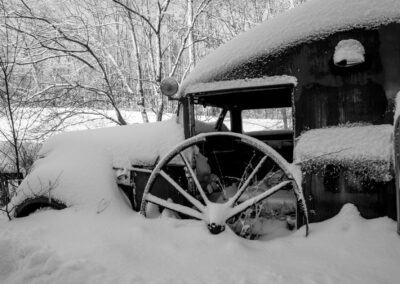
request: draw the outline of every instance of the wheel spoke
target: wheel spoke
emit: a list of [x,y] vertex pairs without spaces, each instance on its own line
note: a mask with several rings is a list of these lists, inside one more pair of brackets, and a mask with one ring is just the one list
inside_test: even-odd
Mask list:
[[254,197],[249,199],[238,205],[232,208],[232,209],[229,214],[229,218],[243,211],[249,207],[261,201],[274,193],[279,190],[283,187],[292,182],[290,181],[284,181],[280,183],[260,194]]
[[265,161],[268,157],[267,155],[263,157],[257,165],[256,167],[251,173],[244,183],[240,188],[236,194],[228,201],[230,206],[233,207],[235,203],[236,203],[247,188],[249,184],[255,175],[261,167]]
[[171,202],[165,200],[157,197],[149,193],[144,196],[144,197],[147,201],[169,209],[179,213],[187,215],[200,220],[203,220],[204,218],[203,214],[195,210],[188,207]]
[[202,187],[189,163],[185,156],[180,151],[180,156],[185,164],[190,174],[190,175],[194,182],[205,204],[208,204],[209,202],[209,201]]
[[247,165],[245,169],[241,178],[240,177],[239,189],[242,186],[243,182],[243,180],[245,177],[249,168],[251,168],[252,164],[252,162],[254,158],[256,155],[255,150],[253,153],[253,156],[252,156],[247,164]]
[[196,199],[192,196],[186,191],[169,176],[165,171],[161,170],[160,173],[161,176],[165,179],[173,186],[194,206],[202,212],[204,213],[205,212],[205,208],[203,204],[202,204]]

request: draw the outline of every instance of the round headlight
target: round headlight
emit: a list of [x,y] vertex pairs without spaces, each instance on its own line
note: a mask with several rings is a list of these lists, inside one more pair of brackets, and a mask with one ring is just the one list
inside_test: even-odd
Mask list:
[[161,81],[160,88],[162,94],[166,96],[171,97],[177,93],[179,89],[179,85],[177,81],[173,78],[169,77],[166,77]]

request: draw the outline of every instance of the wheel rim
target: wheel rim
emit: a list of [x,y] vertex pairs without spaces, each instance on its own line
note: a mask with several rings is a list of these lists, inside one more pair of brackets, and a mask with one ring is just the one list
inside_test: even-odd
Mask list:
[[[154,214],[149,211],[149,204],[156,205],[162,208],[166,208],[186,217],[203,220],[212,234],[222,233],[227,225],[237,234],[243,237],[254,238],[254,226],[245,222],[251,219],[251,216],[255,214],[255,220],[259,221],[260,214],[264,214],[265,200],[280,190],[290,187],[302,212],[307,235],[308,233],[308,219],[305,200],[300,186],[301,182],[298,175],[296,175],[292,165],[282,158],[274,149],[260,141],[251,137],[240,134],[227,132],[214,132],[201,134],[186,140],[179,144],[160,160],[150,176],[144,191],[141,207],[141,213],[147,217]],[[218,160],[216,156],[217,167],[213,161],[213,169],[219,172],[218,176],[220,183],[220,192],[219,197],[230,197],[224,202],[212,200],[210,190],[204,184],[198,176],[198,168],[194,166],[194,157],[202,156],[207,151],[204,145],[209,142],[213,145],[213,140],[223,139],[236,145],[253,149],[254,153],[234,189],[231,183],[228,187],[224,180],[228,178],[218,166]],[[154,185],[159,178],[165,180],[182,199],[179,201],[175,198],[168,198],[155,195]],[[168,166],[179,162],[185,171],[187,180],[186,186],[172,177],[167,171]],[[269,186],[260,186],[261,182],[270,182],[272,178],[267,175],[281,173],[281,179]],[[238,151],[235,155],[242,154]],[[246,165],[247,160],[242,163]],[[249,229],[250,233],[245,231]]]

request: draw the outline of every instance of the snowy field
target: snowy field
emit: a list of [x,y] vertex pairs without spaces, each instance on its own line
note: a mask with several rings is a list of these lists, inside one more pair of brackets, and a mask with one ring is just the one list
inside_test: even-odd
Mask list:
[[99,214],[93,214],[77,211],[72,208],[60,211],[44,211],[10,222],[0,219],[0,283],[185,283],[365,283],[399,283],[400,275],[400,238],[396,233],[396,223],[390,219],[384,218],[369,220],[362,219],[353,205],[347,204],[336,217],[319,224],[311,224],[311,234],[305,239],[303,228],[288,237],[267,241],[252,241],[241,239],[228,230],[217,236],[210,234],[202,222],[170,219],[149,220],[132,211],[122,209],[118,212],[105,211]]
[[[40,142],[45,138],[58,133],[81,130],[94,129],[116,126],[116,123],[106,117],[114,118],[115,112],[111,110],[87,109],[80,109],[81,113],[70,117],[62,113],[68,113],[67,110],[58,108],[54,109],[49,108],[44,110],[40,110],[28,108],[23,108],[18,116],[18,131],[23,135],[26,140],[38,140],[39,137]],[[245,127],[247,131],[255,131],[269,129],[283,129],[283,121],[276,119],[247,119],[245,123]],[[129,124],[143,123],[142,117],[140,111],[125,110],[121,110],[121,114]],[[8,134],[10,129],[10,125],[5,116],[0,116],[0,128]],[[207,122],[215,122],[218,117],[201,117],[200,120]],[[149,122],[156,122],[156,115],[152,112],[148,112]],[[167,120],[175,115],[171,113],[165,113],[162,120]],[[43,134],[57,127],[57,130],[47,135]],[[39,116],[34,122],[32,117],[36,117],[35,114]],[[0,141],[6,140],[1,134]],[[231,123],[227,118],[225,122],[227,124]],[[60,115],[55,115],[55,113],[61,113]]]
[[[69,112],[67,109],[57,108],[49,108],[41,110],[32,108],[22,108],[17,115],[18,125],[18,130],[23,134],[25,129],[29,129],[24,136],[27,140],[32,139],[36,139],[45,133],[57,127],[57,131],[52,134],[68,131],[71,131],[93,129],[116,126],[116,123],[106,117],[115,118],[115,112],[112,110],[88,109],[80,109],[74,116],[69,116]],[[140,111],[125,110],[121,110],[122,117],[124,117],[128,124],[141,123],[143,122]],[[5,116],[0,116],[0,129],[9,131],[10,125]],[[150,122],[156,121],[156,116],[153,112],[149,112],[148,117]],[[163,118],[166,119],[171,118],[172,114],[166,113]],[[0,140],[4,140],[4,138],[0,136]],[[50,135],[44,135],[47,137]]]

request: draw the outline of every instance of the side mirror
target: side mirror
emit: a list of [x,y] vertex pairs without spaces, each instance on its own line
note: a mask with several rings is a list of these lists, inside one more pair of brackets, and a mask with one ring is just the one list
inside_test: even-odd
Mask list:
[[173,78],[169,77],[165,77],[161,82],[160,87],[161,93],[171,99],[173,99],[173,96],[177,93],[179,89],[179,85],[177,81]]

